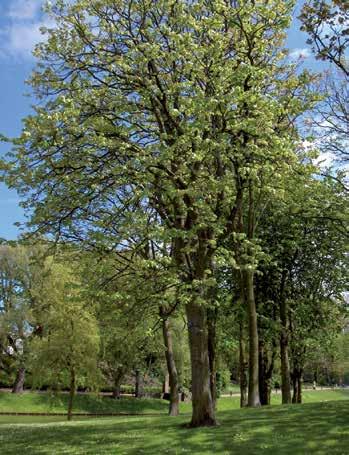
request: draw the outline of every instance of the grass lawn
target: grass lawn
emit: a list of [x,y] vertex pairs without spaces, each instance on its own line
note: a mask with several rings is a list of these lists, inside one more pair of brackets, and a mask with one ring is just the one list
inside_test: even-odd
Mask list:
[[[168,402],[157,399],[136,399],[132,397],[116,400],[106,396],[90,395],[85,394],[76,396],[74,404],[74,412],[79,413],[115,413],[150,414],[167,414]],[[32,412],[55,413],[63,413],[67,411],[67,405],[68,395],[64,394],[52,395],[48,393],[26,393],[19,395],[4,392],[0,392],[0,412]],[[303,393],[303,399],[304,403],[322,402],[349,399],[349,390],[345,389],[337,389],[339,390],[307,391]],[[232,397],[225,397],[218,400],[218,411],[224,411],[235,409],[239,409],[239,397],[236,396]],[[181,403],[181,413],[191,413],[191,403]],[[272,396],[272,404],[281,404],[281,393]],[[6,421],[1,415],[0,417],[0,423]],[[65,420],[62,416],[59,420]]]
[[[105,418],[82,420],[70,422],[24,423],[11,424],[12,420],[8,418],[8,423],[0,425],[0,451],[2,455],[17,455],[23,452],[27,455],[54,454],[91,454],[96,455],[105,454],[126,455],[146,454],[150,455],[165,454],[187,454],[210,455],[221,454],[252,455],[257,454],[280,455],[322,455],[349,454],[349,401],[339,401],[312,403],[302,405],[274,406],[258,409],[232,409],[218,412],[220,426],[213,428],[185,429],[180,425],[188,421],[188,416],[173,418],[165,416],[151,417],[142,416]],[[35,422],[34,418],[21,418],[22,423],[25,419]]]
[[[74,412],[79,413],[115,413],[119,412],[128,413],[166,413],[168,406],[166,401],[158,399],[136,399],[132,397],[123,398],[118,401],[108,396],[99,396],[96,394],[79,394],[75,397],[74,404]],[[47,393],[33,393],[29,392],[21,395],[13,394],[5,392],[0,392],[0,412],[33,412],[56,413],[67,412],[68,394],[61,393],[54,395]]]

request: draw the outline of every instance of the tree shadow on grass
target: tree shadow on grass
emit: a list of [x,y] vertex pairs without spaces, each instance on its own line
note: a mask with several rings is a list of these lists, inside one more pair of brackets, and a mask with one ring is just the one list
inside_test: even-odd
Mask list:
[[168,417],[130,417],[77,422],[27,426],[16,425],[10,426],[4,431],[0,431],[2,454],[17,454],[24,450],[29,454],[41,455],[54,453],[85,454],[128,454],[133,455],[176,454],[183,453],[203,455],[222,454],[235,454],[252,455],[256,454],[281,455],[308,455],[349,454],[349,405],[345,402],[333,402],[302,405],[270,407],[266,409],[247,409],[219,413],[220,426],[212,428],[185,429],[181,426],[189,417],[172,418]]

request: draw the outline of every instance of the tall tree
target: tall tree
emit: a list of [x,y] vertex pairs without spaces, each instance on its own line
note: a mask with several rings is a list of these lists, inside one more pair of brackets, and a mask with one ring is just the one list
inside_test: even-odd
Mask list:
[[75,240],[114,245],[129,245],[134,232],[150,225],[146,207],[150,207],[162,219],[161,234],[165,243],[173,245],[173,265],[187,291],[186,306],[192,369],[192,426],[215,425],[216,421],[210,385],[210,362],[208,344],[207,308],[212,305],[214,281],[214,257],[221,240],[231,235],[242,244],[239,256],[249,315],[250,351],[250,406],[258,406],[258,332],[254,297],[255,241],[255,222],[262,186],[271,187],[278,184],[277,176],[290,166],[294,157],[294,142],[289,128],[291,119],[304,109],[304,87],[308,77],[293,75],[293,68],[284,65],[283,41],[293,4],[290,0],[207,1],[163,0],[155,4],[149,0],[138,1],[80,0],[75,1],[55,0],[49,9],[56,28],[48,32],[48,40],[35,49],[40,63],[31,80],[35,93],[47,103],[36,107],[35,115],[26,118],[22,136],[17,140],[7,182],[26,196],[26,207],[33,209],[32,224],[44,231]]

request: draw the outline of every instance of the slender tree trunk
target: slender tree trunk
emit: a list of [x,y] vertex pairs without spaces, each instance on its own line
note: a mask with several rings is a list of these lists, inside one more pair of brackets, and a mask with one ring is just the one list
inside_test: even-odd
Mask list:
[[115,384],[113,390],[113,398],[118,399],[120,399],[121,392],[120,388],[120,384]]
[[260,406],[259,391],[259,375],[258,371],[259,367],[259,350],[258,335],[257,314],[254,293],[253,275],[255,275],[251,269],[243,271],[245,286],[245,296],[248,310],[249,330],[249,376],[248,399],[248,407],[256,407]]
[[190,426],[194,427],[205,426],[212,426],[216,425],[214,406],[211,394],[210,381],[210,374],[208,348],[207,321],[206,309],[194,300],[186,305],[186,310],[188,323],[189,341],[191,360],[192,386],[192,403],[193,411]]
[[274,364],[276,355],[276,345],[274,342],[272,345],[272,350],[267,350],[264,342],[260,342],[259,345],[260,346],[259,351],[259,376],[260,396],[260,400],[262,405],[270,405],[271,391],[271,385],[274,368]]
[[162,318],[162,325],[164,342],[166,350],[165,351],[166,362],[169,376],[170,395],[169,416],[177,416],[179,413],[179,393],[178,374],[175,362],[173,346],[173,342],[172,335],[170,328],[170,320],[166,317],[164,309],[160,307],[160,314]]
[[140,370],[138,369],[136,370],[135,381],[135,397],[137,398],[141,398],[144,396],[143,387],[143,378]]
[[26,370],[24,366],[20,366],[17,372],[14,384],[12,389],[12,393],[16,393],[15,394],[19,393],[23,393],[24,389],[25,376]]
[[291,403],[291,379],[290,375],[289,352],[289,340],[288,327],[289,323],[288,318],[288,308],[287,301],[285,297],[285,290],[287,275],[287,270],[283,270],[281,278],[279,307],[280,313],[281,332],[280,335],[280,350],[281,372],[281,381],[282,403],[285,404]]
[[261,339],[259,342],[259,383],[260,401],[262,406],[270,404],[270,379],[268,376],[268,358],[265,349],[264,343]]
[[288,320],[287,315],[287,311],[288,311],[286,299],[282,297],[280,300],[280,320],[281,324],[280,343],[280,349],[281,371],[281,383],[282,399],[282,403],[285,404],[291,403],[291,388],[290,377],[289,354]]
[[240,322],[239,350],[239,371],[240,393],[240,407],[246,407],[248,402],[247,396],[248,382],[248,374],[247,376],[248,368],[248,363],[246,357],[246,350],[244,332],[243,326],[243,322]]
[[301,368],[297,367],[295,367],[292,372],[292,380],[293,390],[292,403],[302,403],[302,378],[303,372]]
[[301,404],[302,402],[302,377],[303,375],[301,370],[297,378],[298,385],[297,390],[297,403]]
[[292,382],[293,390],[292,399],[292,403],[296,403],[297,402],[297,398],[298,392],[297,390],[298,384],[295,378],[294,379],[292,374]]
[[169,393],[170,391],[169,378],[169,374],[168,371],[165,375],[162,387],[162,393],[165,394]]
[[73,369],[71,369],[70,374],[70,388],[69,393],[68,410],[67,417],[68,421],[72,420],[72,417],[73,405],[76,389],[76,383],[75,370]]
[[285,329],[283,328],[281,329],[280,344],[281,371],[281,381],[282,401],[283,405],[291,402],[291,395],[290,372],[289,362],[288,347],[288,336]]
[[217,308],[210,308],[207,310],[208,340],[208,354],[209,358],[210,380],[210,387],[211,393],[214,409],[216,409],[217,393],[217,389],[216,352],[216,332],[217,312]]
[[121,374],[117,374],[114,379],[113,396],[115,399],[119,399],[121,394],[121,385],[124,375],[123,373],[119,373]]

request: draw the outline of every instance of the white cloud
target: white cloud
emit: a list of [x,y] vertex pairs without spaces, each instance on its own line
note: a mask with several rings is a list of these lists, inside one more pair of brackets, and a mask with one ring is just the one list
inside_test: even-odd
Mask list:
[[40,31],[40,27],[44,24],[40,22],[25,24],[16,24],[9,28],[8,33],[8,38],[7,47],[9,54],[17,56],[26,58],[30,57],[35,45],[42,40],[42,35]]
[[39,29],[43,26],[50,26],[48,19],[43,17],[41,12],[41,8],[43,4],[43,0],[11,0],[11,4],[5,14],[8,19],[7,23],[0,32],[1,41],[0,42],[0,57],[4,58],[21,59],[28,59],[32,58],[32,52],[36,44],[45,39]]
[[307,48],[296,48],[291,51],[289,55],[290,59],[295,60],[305,59],[310,57],[311,53],[309,49]]
[[35,19],[39,12],[41,8],[42,4],[42,0],[12,0],[9,10],[7,15],[11,18],[15,20],[26,20]]
[[320,153],[320,154],[317,158],[313,160],[313,163],[323,169],[331,167],[334,164],[335,158],[334,154],[330,152],[322,152],[324,153]]

